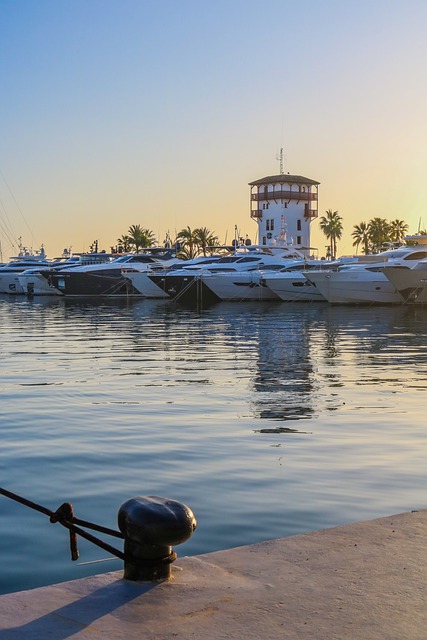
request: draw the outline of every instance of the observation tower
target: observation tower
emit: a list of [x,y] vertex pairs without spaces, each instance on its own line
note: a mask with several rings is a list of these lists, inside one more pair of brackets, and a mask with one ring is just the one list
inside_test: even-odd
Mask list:
[[285,242],[300,250],[308,256],[310,255],[310,223],[318,217],[318,187],[320,183],[312,179],[283,172],[283,149],[280,153],[280,174],[268,176],[249,183],[250,188],[251,216],[258,224],[258,243],[267,246]]

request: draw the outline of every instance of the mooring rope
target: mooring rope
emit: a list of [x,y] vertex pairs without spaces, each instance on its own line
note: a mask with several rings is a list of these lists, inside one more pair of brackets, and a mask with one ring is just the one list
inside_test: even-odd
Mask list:
[[68,502],[62,504],[55,512],[41,505],[0,487],[0,494],[49,517],[51,523],[57,523],[57,522],[69,530],[70,538],[70,546],[72,561],[77,560],[79,556],[76,534],[77,534],[120,559],[125,560],[125,555],[124,553],[92,535],[80,527],[85,527],[118,538],[124,539],[125,536],[120,532],[86,521],[79,519],[74,516],[72,505]]

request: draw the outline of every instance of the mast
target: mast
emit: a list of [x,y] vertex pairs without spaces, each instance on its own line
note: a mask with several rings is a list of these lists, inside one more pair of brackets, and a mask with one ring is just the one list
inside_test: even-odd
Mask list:
[[280,148],[280,152],[277,156],[276,154],[276,158],[279,162],[280,170],[280,175],[282,175],[284,174],[283,161],[283,147]]

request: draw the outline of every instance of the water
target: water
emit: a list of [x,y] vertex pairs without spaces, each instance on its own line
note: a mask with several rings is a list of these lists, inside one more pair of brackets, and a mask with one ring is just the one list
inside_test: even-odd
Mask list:
[[[333,307],[326,304],[246,303],[221,303],[202,312],[176,307],[168,301],[78,301],[1,296],[0,300],[1,486],[54,510],[64,501],[72,501],[76,516],[116,529],[117,508],[128,498],[138,495],[159,495],[179,500],[192,507],[199,525],[191,540],[175,549],[182,557],[425,507],[427,479],[427,441],[424,410],[427,381],[427,314],[422,307]],[[41,514],[0,496],[0,594],[122,568],[121,560],[83,564],[108,557],[107,553],[79,539],[80,559],[76,564],[69,559],[67,531]],[[105,539],[120,549],[120,540]]]

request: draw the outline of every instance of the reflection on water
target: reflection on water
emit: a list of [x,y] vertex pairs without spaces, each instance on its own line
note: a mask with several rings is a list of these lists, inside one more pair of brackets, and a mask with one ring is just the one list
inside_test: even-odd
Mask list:
[[315,366],[311,358],[312,336],[312,324],[316,317],[316,304],[301,309],[301,305],[287,305],[284,310],[281,304],[275,314],[275,321],[267,327],[261,320],[259,336],[257,376],[254,381],[254,391],[253,404],[256,416],[265,419],[293,421],[316,416],[316,400],[313,393],[315,386]]
[[[17,298],[0,296],[1,485],[55,510],[62,501],[72,500],[77,516],[115,529],[117,508],[132,495],[156,494],[182,500],[192,507],[200,524],[194,537],[183,546],[183,554],[201,553],[425,506],[424,488],[427,480],[424,399],[427,382],[427,317],[421,307],[333,307],[326,304],[246,303],[221,303],[203,311],[179,308],[167,301]],[[66,536],[37,515],[0,497],[2,512],[0,523],[0,593],[120,568],[120,562],[80,566],[69,564]],[[82,562],[103,558],[103,554],[81,543]]]

